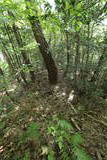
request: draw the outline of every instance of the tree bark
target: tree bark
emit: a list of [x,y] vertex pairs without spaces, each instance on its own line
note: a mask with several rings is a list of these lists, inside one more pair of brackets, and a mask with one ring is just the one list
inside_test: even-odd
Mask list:
[[105,57],[105,53],[106,49],[105,46],[102,54],[99,60],[93,75],[91,79],[92,82],[97,80],[97,78],[99,74],[101,68],[104,62]]
[[[35,39],[39,47],[41,53],[44,60],[45,65],[48,72],[48,76],[50,84],[56,84],[58,79],[58,71],[55,63],[52,57],[49,46],[44,36],[40,22],[37,15],[35,16],[34,14],[33,16],[29,13],[28,15],[28,19],[31,25],[34,36]],[[26,7],[29,12],[29,7],[29,5],[28,7],[26,2],[26,6]],[[26,0],[25,1],[27,2],[28,1],[31,3],[31,0]]]
[[69,38],[68,34],[70,34],[66,31],[65,35],[66,37],[66,45],[67,57],[66,55],[67,61],[66,68],[63,76],[65,77],[67,75],[69,67],[70,55],[70,49]]
[[17,25],[16,27],[14,23],[13,26],[12,26],[15,37],[18,45],[21,50],[21,52],[24,62],[27,66],[29,69],[29,71],[32,82],[35,82],[35,75],[33,70],[32,72],[32,65],[28,57],[27,58],[27,54],[26,51],[22,48],[24,47],[22,39],[19,31],[17,27]]
[[80,62],[80,37],[79,33],[76,33],[76,51],[75,60],[75,64],[74,75],[75,83],[77,83],[78,77],[78,73]]
[[104,41],[104,46],[102,54],[99,59],[98,63],[95,70],[94,69],[94,73],[91,79],[92,82],[97,80],[101,70],[102,69],[104,64],[105,64],[107,54],[107,50],[106,46],[107,38],[105,34]]
[[[4,27],[6,31],[7,36],[8,34],[9,41],[11,44],[12,48],[14,52],[14,56],[12,55],[11,57],[13,58],[9,61],[13,62],[14,71],[16,68],[16,70],[20,69],[21,65],[20,67],[21,63],[20,65],[20,60],[16,53],[16,52],[12,39],[11,35],[10,37],[11,32],[10,34],[9,29],[10,27],[4,23]],[[25,74],[23,71],[20,71],[20,73],[21,77],[25,84],[27,84],[27,82]],[[5,48],[6,48],[4,42],[2,42],[4,47]],[[18,82],[20,82],[19,78],[18,77]],[[10,55],[9,52],[8,55]],[[13,59],[14,59],[14,60],[13,61]],[[7,60],[7,62],[8,62],[8,61]]]

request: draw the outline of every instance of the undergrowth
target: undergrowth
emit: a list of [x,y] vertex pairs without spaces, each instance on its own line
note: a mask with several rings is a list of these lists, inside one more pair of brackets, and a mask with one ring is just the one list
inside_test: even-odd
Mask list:
[[[48,134],[52,136],[53,138],[54,143],[55,143],[59,150],[57,151],[59,151],[59,155],[60,155],[59,159],[64,160],[91,160],[91,158],[87,153],[81,146],[84,142],[84,140],[82,136],[77,132],[75,132],[71,124],[65,120],[61,120],[57,118],[55,118],[54,121],[54,123],[51,122],[50,126],[48,128]],[[55,155],[54,151],[50,148],[48,149],[52,151],[48,153],[48,160],[54,159],[52,160],[55,160],[56,159],[54,155]]]
[[[8,160],[12,159],[13,160],[34,160],[32,159],[39,160],[45,159],[50,160],[75,160],[91,160],[90,156],[88,155],[86,151],[82,146],[84,144],[84,140],[80,133],[74,131],[74,129],[71,124],[67,121],[66,120],[62,120],[56,117],[54,117],[53,120],[51,120],[47,122],[47,126],[44,131],[45,137],[43,137],[43,133],[41,131],[39,124],[33,121],[29,123],[25,129],[16,135],[16,137],[13,136],[15,142],[16,154],[11,152],[8,148],[8,152],[10,153],[7,158]],[[5,127],[5,122],[0,122],[0,131],[4,129]],[[44,144],[44,140],[45,138],[45,142]],[[2,159],[3,160],[6,158]]]

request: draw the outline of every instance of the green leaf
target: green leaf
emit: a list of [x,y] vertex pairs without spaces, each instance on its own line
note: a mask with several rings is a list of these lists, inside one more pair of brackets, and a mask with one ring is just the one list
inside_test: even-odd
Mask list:
[[5,126],[5,122],[0,121],[0,129],[3,129]]
[[30,138],[35,139],[39,139],[40,133],[39,134],[39,129],[38,125],[34,122],[32,122],[29,126],[27,130],[27,136]]
[[23,160],[30,160],[30,156],[29,152],[26,152],[24,156]]
[[81,135],[77,133],[78,134],[73,135],[71,139],[71,143],[75,146],[77,146],[83,143],[84,141],[84,140],[81,136]]
[[78,147],[74,147],[73,150],[74,154],[76,158],[76,160],[92,160],[90,156],[82,149]]
[[58,122],[58,126],[62,128],[62,129],[69,130],[73,129],[72,125],[68,122],[65,120],[59,120]]
[[51,152],[49,152],[48,156],[48,160],[55,160],[54,153],[52,150]]

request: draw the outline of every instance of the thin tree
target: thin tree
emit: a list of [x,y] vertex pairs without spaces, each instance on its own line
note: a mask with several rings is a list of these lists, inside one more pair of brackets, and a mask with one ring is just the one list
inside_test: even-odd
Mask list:
[[[26,50],[24,48],[24,44],[19,28],[14,24],[16,23],[13,23],[12,28],[14,35],[16,40],[22,56],[23,58],[23,62],[24,60],[25,66],[26,64],[29,70],[30,75],[32,82],[35,82],[35,74],[33,70],[32,69],[33,67],[28,56],[27,55]],[[12,12],[8,11],[9,16],[15,18],[14,14]]]
[[[20,60],[16,53],[16,52],[13,41],[12,42],[11,33],[9,31],[10,28],[9,25],[8,25],[4,23],[4,28],[8,37],[9,41],[9,42],[11,45],[14,52],[14,57],[13,55],[11,56],[13,63],[14,68],[16,68],[16,70],[20,69],[21,65],[20,67],[21,63],[20,65]],[[21,69],[20,73],[21,77],[25,84],[27,84],[27,82],[25,74]],[[4,47],[5,48],[6,48],[4,42],[2,42]],[[9,53],[11,52],[7,52],[7,54],[11,55]],[[8,61],[7,60],[7,62],[8,62]]]

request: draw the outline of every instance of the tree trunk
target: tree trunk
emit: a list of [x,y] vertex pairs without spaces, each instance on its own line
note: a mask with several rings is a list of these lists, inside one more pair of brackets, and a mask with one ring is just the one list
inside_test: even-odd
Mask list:
[[75,83],[77,83],[78,77],[78,71],[80,63],[80,38],[79,33],[76,33],[76,51],[75,60],[75,64],[74,75]]
[[107,48],[106,50],[106,46],[104,46],[103,52],[99,60],[93,75],[91,79],[92,82],[97,80],[98,77],[101,69],[104,63],[106,57],[106,53],[105,55]]
[[[44,60],[45,65],[48,72],[48,76],[50,84],[56,84],[58,79],[58,71],[55,63],[52,57],[49,46],[44,36],[41,26],[40,22],[36,14],[36,16],[29,15],[31,14],[29,13],[28,16],[29,21],[31,25],[34,36],[37,43],[39,47],[41,53]],[[26,6],[27,10],[29,11],[29,7],[30,6]],[[25,0],[27,1],[25,2],[29,1],[31,4],[31,0]],[[25,4],[27,5],[27,3]]]
[[[14,47],[12,39],[10,35],[11,33],[10,34],[9,29],[10,27],[4,23],[4,27],[6,31],[7,36],[8,34],[9,41],[11,44],[12,48],[14,52],[14,57],[12,54],[11,58],[12,56],[11,62],[13,62],[14,71],[16,68],[16,70],[20,69],[21,65],[20,67],[20,60],[16,53],[15,47]],[[27,84],[27,82],[25,74],[23,71],[20,71],[20,73],[21,77],[25,84]],[[4,47],[5,48],[6,48],[4,42],[2,42]],[[18,82],[20,82],[19,78],[18,77]],[[10,56],[9,52],[8,55]],[[14,60],[13,61],[13,59],[14,59]]]
[[95,71],[94,72],[94,73],[91,79],[92,82],[97,80],[97,78],[99,74],[101,67],[103,63],[104,58],[104,54],[102,54],[100,58],[97,66]]
[[27,66],[29,69],[29,71],[32,82],[35,82],[35,75],[33,70],[32,72],[32,66],[30,61],[28,57],[27,56],[26,51],[22,48],[24,47],[22,39],[19,31],[17,27],[17,25],[16,27],[14,23],[13,26],[12,26],[15,37],[18,45],[21,50],[21,54],[23,58],[24,62]]
[[66,47],[67,55],[66,59],[67,57],[67,62],[65,71],[63,76],[65,77],[67,75],[69,67],[70,55],[70,50],[69,37],[68,35],[70,34],[66,31],[65,35],[66,37]]

